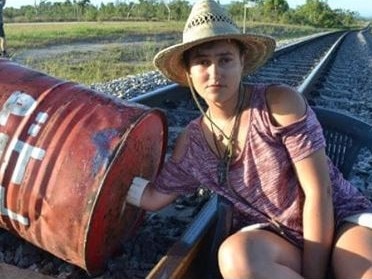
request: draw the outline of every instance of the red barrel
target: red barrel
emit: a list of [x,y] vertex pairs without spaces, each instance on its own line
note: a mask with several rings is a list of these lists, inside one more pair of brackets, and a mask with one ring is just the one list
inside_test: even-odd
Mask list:
[[108,96],[72,82],[66,82],[0,58],[0,183],[0,226],[20,236],[35,245],[64,260],[83,268],[91,274],[98,274],[104,270],[107,260],[119,246],[119,241],[131,235],[142,211],[124,202],[133,176],[140,176],[150,179],[156,175],[164,159],[167,134],[165,115],[161,111]]

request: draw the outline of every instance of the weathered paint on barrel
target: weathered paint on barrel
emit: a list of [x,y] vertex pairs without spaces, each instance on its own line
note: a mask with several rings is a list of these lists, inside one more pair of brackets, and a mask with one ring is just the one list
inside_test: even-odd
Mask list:
[[125,202],[128,188],[133,177],[137,175],[150,179],[156,175],[164,158],[166,144],[167,132],[164,114],[159,110],[120,100],[71,82],[66,82],[0,58],[0,226],[15,233],[30,242],[62,259],[78,266],[93,274],[102,272],[108,259],[120,245],[120,241],[130,236],[143,212]]

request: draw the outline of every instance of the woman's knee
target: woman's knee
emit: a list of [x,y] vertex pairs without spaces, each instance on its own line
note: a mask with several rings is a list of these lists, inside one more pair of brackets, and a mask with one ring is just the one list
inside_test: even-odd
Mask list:
[[332,256],[332,264],[334,273],[336,278],[372,278],[372,230],[367,228],[351,224],[346,224],[338,234]]
[[259,272],[263,268],[259,266],[260,262],[258,257],[256,257],[258,247],[254,244],[255,240],[254,234],[248,233],[237,233],[227,238],[221,245],[218,252],[218,261],[221,273],[225,278],[241,278],[242,275],[248,276],[253,278],[255,273]]
[[231,236],[224,241],[220,247],[218,255],[218,260],[221,273],[225,278],[275,278],[275,275],[281,275],[280,278],[290,278],[294,274],[300,274],[301,270],[301,254],[300,250],[279,236],[271,232],[263,230],[256,230],[247,232],[239,232]]

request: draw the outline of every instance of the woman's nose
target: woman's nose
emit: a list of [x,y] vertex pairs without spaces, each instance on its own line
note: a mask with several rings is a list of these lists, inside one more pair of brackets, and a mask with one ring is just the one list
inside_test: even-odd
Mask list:
[[210,76],[215,78],[218,77],[219,77],[220,73],[220,69],[217,63],[211,63],[210,67],[209,68],[209,74]]

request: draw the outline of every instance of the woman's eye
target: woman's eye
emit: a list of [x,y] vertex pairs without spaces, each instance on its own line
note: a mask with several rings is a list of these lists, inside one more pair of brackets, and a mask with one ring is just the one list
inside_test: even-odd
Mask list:
[[206,66],[210,64],[208,60],[201,60],[200,59],[199,64],[202,65]]
[[233,60],[229,57],[225,57],[221,59],[221,63],[224,64],[226,64],[232,61]]
[[196,65],[201,66],[205,66],[209,64],[208,60],[204,59],[195,59],[193,60],[192,60],[190,64],[193,65],[198,66]]

